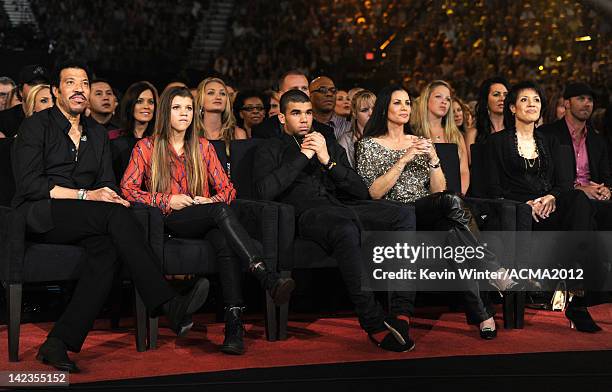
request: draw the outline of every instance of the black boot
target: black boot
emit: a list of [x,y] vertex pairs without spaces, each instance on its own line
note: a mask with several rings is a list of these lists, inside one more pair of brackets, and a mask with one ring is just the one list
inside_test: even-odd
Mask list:
[[268,290],[275,304],[280,305],[286,304],[289,301],[291,293],[295,287],[295,281],[291,278],[283,278],[276,272],[268,270],[263,260],[259,258],[253,258],[249,265],[249,269],[260,282],[262,288]]
[[244,330],[241,317],[244,308],[237,306],[230,306],[226,308],[225,317],[225,336],[223,344],[221,347],[221,351],[227,354],[240,355],[244,353],[244,344],[243,340],[244,334]]

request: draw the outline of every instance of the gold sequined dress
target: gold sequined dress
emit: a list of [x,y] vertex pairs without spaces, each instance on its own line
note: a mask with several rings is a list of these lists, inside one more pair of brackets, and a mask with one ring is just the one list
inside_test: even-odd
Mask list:
[[[390,149],[378,143],[371,137],[367,137],[357,141],[356,160],[356,171],[362,177],[368,188],[369,188],[376,179],[384,174],[405,154],[406,149],[396,150]],[[429,187],[429,177],[428,156],[425,154],[419,154],[410,162],[406,166],[395,184],[383,198],[408,203],[430,194]]]

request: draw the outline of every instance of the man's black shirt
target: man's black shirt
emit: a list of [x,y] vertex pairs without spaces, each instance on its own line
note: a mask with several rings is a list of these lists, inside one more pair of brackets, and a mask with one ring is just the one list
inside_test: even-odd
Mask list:
[[255,188],[258,197],[265,200],[274,200],[293,205],[297,216],[309,208],[331,205],[341,206],[345,202],[369,199],[368,189],[362,179],[350,166],[345,150],[338,144],[334,138],[325,138],[330,159],[337,164],[330,171],[323,167],[315,156],[309,160],[300,150],[296,140],[291,136],[284,133],[277,137],[270,138],[267,142],[260,145],[255,154],[253,172]]
[[25,113],[23,111],[22,104],[20,104],[8,109],[0,111],[0,131],[7,137],[14,137],[17,133],[20,126],[25,117]]
[[[252,138],[268,138],[281,136],[283,133],[283,127],[278,118],[278,116],[272,116],[272,117],[265,119],[262,123],[257,125],[252,128]],[[335,138],[334,129],[327,125],[319,122],[313,119],[312,128],[326,137],[330,137]]]
[[16,184],[16,192],[12,203],[13,207],[18,208],[25,216],[29,231],[42,233],[50,230],[54,227],[50,208],[50,191],[55,185],[68,188],[93,190],[104,187],[108,187],[118,192],[112,167],[111,152],[106,130],[94,120],[81,116],[82,135],[78,150],[68,135],[71,126],[68,120],[56,106],[37,113],[23,121],[13,146],[12,159],[12,166]]

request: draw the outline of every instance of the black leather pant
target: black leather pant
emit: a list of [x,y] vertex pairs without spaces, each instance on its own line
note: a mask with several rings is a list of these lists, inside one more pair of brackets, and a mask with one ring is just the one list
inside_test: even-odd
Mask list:
[[203,238],[209,241],[215,249],[218,262],[218,267],[225,305],[239,305],[243,304],[242,287],[242,266],[249,264],[254,260],[261,259],[261,254],[257,249],[251,238],[234,213],[226,203],[211,203],[191,206],[173,212],[165,218],[165,224],[170,233],[180,237]]
[[[446,191],[426,196],[415,201],[417,224],[417,230],[432,231],[449,231],[448,241],[450,246],[471,246],[476,247],[481,245],[477,237],[479,230],[475,220],[470,210],[466,205],[461,197],[452,192]],[[473,323],[479,323],[493,316],[495,312],[487,300],[487,307],[480,296],[480,288],[477,280],[465,281],[466,289],[463,294],[468,322]],[[485,248],[485,257],[483,261],[486,265],[488,270],[495,271],[501,267],[497,261],[496,256]],[[448,264],[457,271],[457,264],[453,262]]]

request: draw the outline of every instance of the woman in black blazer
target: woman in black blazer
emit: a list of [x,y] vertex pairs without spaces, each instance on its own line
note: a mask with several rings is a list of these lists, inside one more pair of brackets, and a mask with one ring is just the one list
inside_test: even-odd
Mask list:
[[[490,197],[511,199],[526,203],[532,207],[533,230],[582,231],[591,231],[595,227],[594,210],[583,192],[572,188],[572,172],[567,163],[569,158],[570,151],[564,151],[555,138],[541,132],[534,127],[541,115],[544,104],[544,96],[538,86],[530,82],[523,82],[513,86],[506,98],[504,106],[504,121],[505,129],[490,136],[487,141],[488,167],[488,192]],[[583,298],[574,298],[566,310],[566,315],[576,329],[586,332],[595,332],[600,330],[589,314]],[[592,270],[593,265],[583,265],[595,276]]]

